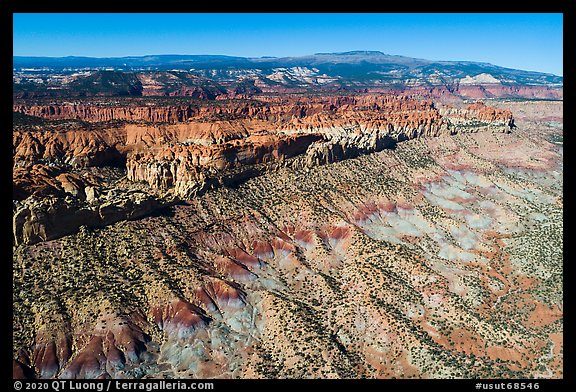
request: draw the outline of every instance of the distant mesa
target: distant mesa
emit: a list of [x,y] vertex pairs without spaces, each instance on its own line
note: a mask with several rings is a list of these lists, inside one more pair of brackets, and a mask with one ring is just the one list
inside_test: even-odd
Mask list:
[[497,79],[490,74],[486,73],[482,73],[472,77],[468,75],[460,80],[460,84],[467,84],[471,85],[478,84],[501,84],[501,81]]
[[[562,98],[563,77],[545,73],[512,69],[481,62],[463,61],[433,61],[383,53],[378,51],[359,50],[333,53],[319,53],[305,56],[283,57],[266,56],[254,58],[220,55],[154,55],[106,58],[76,57],[13,57],[13,77],[14,97],[99,96],[145,95],[166,96],[197,96],[209,99],[229,97],[230,93],[236,91],[236,95],[246,95],[259,93],[303,93],[349,91],[381,92],[420,89],[445,89],[460,97],[479,98],[479,93],[486,97],[533,97],[558,99]],[[137,81],[149,78],[156,79],[146,93]],[[249,81],[256,87],[250,90],[237,89],[237,85]],[[489,86],[491,90],[469,92],[470,86]],[[99,81],[102,71],[116,72]]]
[[381,55],[385,56],[386,54],[382,52],[378,51],[360,50],[356,50],[358,51],[337,52],[331,53],[315,53],[315,55],[351,55],[349,56],[358,55]]

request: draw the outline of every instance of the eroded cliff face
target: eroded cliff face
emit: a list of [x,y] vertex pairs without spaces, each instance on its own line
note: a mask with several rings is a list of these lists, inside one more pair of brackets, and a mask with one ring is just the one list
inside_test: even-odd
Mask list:
[[74,129],[59,131],[30,130],[13,132],[13,157],[15,166],[27,166],[39,162],[49,162],[68,165],[75,167],[102,166],[122,166],[127,154],[126,133],[123,129],[111,128],[95,130]]
[[[61,238],[14,248],[14,377],[59,378],[411,378],[561,378],[563,366],[562,211],[562,148],[542,139],[543,128],[518,129],[511,133],[483,131],[408,140],[388,149],[328,165],[283,167],[248,180],[236,188],[220,187],[169,209],[169,213],[118,222],[97,230],[84,229]],[[54,187],[71,189],[57,173]]]
[[17,162],[56,161],[78,166],[106,166],[119,159],[126,159],[136,180],[142,180],[143,176],[134,172],[140,164],[151,164],[154,160],[163,161],[176,157],[190,165],[223,170],[231,167],[285,159],[302,153],[312,144],[319,141],[338,144],[343,151],[339,160],[355,154],[346,151],[357,147],[359,154],[377,151],[396,142],[423,136],[437,136],[444,133],[464,132],[474,124],[479,128],[485,126],[494,131],[506,132],[513,124],[512,112],[495,109],[479,103],[463,108],[438,110],[430,100],[419,100],[402,96],[368,95],[356,97],[322,97],[295,98],[271,97],[256,102],[223,104],[204,107],[106,107],[72,104],[41,106],[14,105],[15,112],[51,119],[73,119],[92,122],[124,120],[138,122],[113,129],[104,129],[96,131],[71,130],[62,132],[13,132],[14,158]]
[[[133,102],[98,113],[97,106],[52,113],[39,105],[15,106],[23,114],[38,113],[47,121],[16,127],[13,133],[13,293],[13,377],[18,378],[422,378],[561,378],[563,365],[562,238],[563,176],[563,145],[545,141],[562,127],[562,106],[532,102],[500,102],[498,107],[479,103],[446,105],[403,95],[365,95],[355,96],[267,96],[255,101],[224,101],[211,105],[190,105],[190,114],[176,115],[181,106],[153,106],[154,116]],[[509,109],[523,111],[514,132],[515,118]]]
[[440,113],[447,118],[450,123],[452,129],[458,130],[458,132],[468,132],[491,131],[493,132],[508,131],[515,127],[514,118],[510,110],[497,108],[488,106],[481,102],[467,105],[462,108],[455,108],[448,105],[441,109]]
[[17,104],[13,106],[14,113],[16,112],[38,117],[50,119],[75,119],[92,122],[99,122],[116,120],[129,121],[160,122],[179,122],[186,121],[197,114],[197,110],[194,106],[171,107],[118,107],[111,105],[100,105],[76,103],[64,103],[62,104],[34,105],[21,105]]
[[[508,132],[513,125],[512,113],[508,110],[492,108],[480,103],[460,108],[437,109],[433,102],[397,95],[363,95],[355,97],[270,97],[257,101],[231,101],[208,106],[186,107],[110,107],[69,104],[41,106],[14,105],[14,110],[26,115],[38,116],[51,121],[72,119],[91,123],[84,129],[76,122],[68,129],[47,129],[40,126],[13,131],[14,175],[14,192],[18,197],[15,205],[14,236],[16,245],[51,239],[75,231],[82,225],[103,226],[119,220],[138,217],[166,204],[155,200],[188,200],[214,187],[236,184],[256,175],[282,167],[309,168],[392,148],[399,142],[416,138],[480,131]],[[115,166],[126,170],[122,188],[105,181],[95,184],[86,176],[88,169]],[[131,191],[137,185],[141,194]],[[115,121],[110,126],[100,121]],[[115,209],[115,213],[102,213],[106,211]],[[64,193],[69,199],[60,200]]]
[[471,99],[494,98],[512,98],[535,99],[546,99],[563,100],[563,89],[555,87],[545,86],[513,85],[492,84],[478,85],[467,85],[459,84],[454,92],[463,98]]
[[159,197],[148,188],[139,187],[125,181],[125,176],[122,169],[114,168],[86,168],[71,171],[60,165],[39,163],[25,167],[15,167],[13,173],[13,245],[28,244],[55,239],[76,232],[81,226],[102,227],[122,220],[135,219],[148,215],[154,211],[172,204],[174,200],[170,197]]

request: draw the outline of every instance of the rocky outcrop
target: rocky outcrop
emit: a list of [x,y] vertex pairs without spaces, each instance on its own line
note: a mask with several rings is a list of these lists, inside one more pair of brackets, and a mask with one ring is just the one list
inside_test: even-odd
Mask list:
[[34,373],[32,369],[24,364],[17,360],[13,359],[13,369],[12,378],[17,380],[20,379],[33,379],[34,377]]
[[460,84],[453,92],[463,98],[473,99],[490,98],[499,98],[550,99],[563,99],[563,87],[545,86],[513,85],[492,84],[478,85],[464,85]]
[[22,201],[15,201],[13,207],[13,241],[15,245],[28,244],[55,239],[76,232],[81,226],[94,227],[102,227],[122,220],[135,219],[145,216],[158,209],[169,204],[168,200],[161,200],[143,191],[123,189],[97,189],[88,186],[84,189],[86,201],[68,196],[64,197],[49,197],[39,198],[32,196]]
[[411,96],[391,93],[386,95],[380,94],[373,94],[353,96],[262,96],[252,100],[233,100],[205,103],[171,105],[168,101],[153,101],[141,99],[119,100],[113,103],[106,100],[95,98],[78,102],[60,101],[44,104],[22,101],[13,103],[13,112],[52,120],[73,119],[89,122],[120,121],[166,123],[176,123],[194,120],[207,121],[251,119],[281,124],[290,127],[290,124],[298,119],[307,119],[302,125],[317,126],[316,122],[329,119],[338,120],[341,116],[368,119],[380,119],[384,113],[389,121],[397,121],[407,113],[416,111],[424,113],[434,109],[434,105],[431,100],[411,98]]
[[[65,363],[69,361],[72,355],[72,339],[69,333],[57,333],[56,336],[46,332],[47,329],[45,325],[36,336],[35,343],[32,352],[32,364],[40,378],[51,378],[55,376]],[[69,328],[70,324],[65,327]]]
[[[19,244],[50,240],[75,231],[82,225],[98,227],[122,220],[141,217],[164,205],[157,197],[189,199],[217,186],[233,185],[282,165],[308,168],[392,148],[396,143],[415,138],[478,131],[507,132],[514,124],[511,112],[477,103],[460,108],[448,107],[437,109],[433,102],[400,95],[365,95],[354,96],[300,97],[269,96],[259,100],[222,102],[211,105],[187,106],[135,106],[131,100],[125,106],[77,104],[47,105],[15,105],[14,110],[24,114],[43,117],[51,121],[70,119],[93,122],[84,128],[79,125],[61,131],[46,129],[23,129],[13,132],[14,173],[13,198],[18,201],[14,208],[14,243]],[[69,169],[116,166],[126,170],[126,178],[133,183],[146,184],[141,190],[121,189],[101,181],[80,176]],[[105,121],[124,120],[134,122],[108,126]],[[155,124],[142,124],[151,121]]]
[[515,127],[513,114],[510,110],[497,108],[489,106],[481,102],[477,102],[458,109],[452,107],[448,107],[440,110],[441,114],[448,119],[452,128],[458,132],[476,132],[481,131],[504,132],[508,132]]
[[178,298],[173,300],[163,306],[157,306],[152,309],[152,317],[158,328],[168,335],[175,334],[179,339],[190,338],[198,329],[205,328],[211,320],[210,318],[205,315],[202,309],[184,300]]
[[186,121],[197,114],[197,109],[192,106],[168,107],[139,106],[133,107],[129,107],[75,103],[68,104],[28,105],[17,104],[13,106],[13,111],[15,112],[48,119],[75,119],[92,122],[98,122],[118,120],[129,121],[155,122],[165,122],[169,123]]
[[235,168],[246,167],[262,163],[283,161],[305,152],[310,145],[316,141],[322,139],[320,135],[311,133],[294,135],[253,135],[241,141],[237,140],[203,147],[195,145],[177,145],[171,148],[158,149],[154,148],[144,152],[131,155],[126,163],[127,178],[133,181],[143,181],[153,188],[163,190],[173,189],[178,196],[188,198],[200,192],[211,177]]
[[249,105],[234,109],[229,107],[220,109],[244,118],[208,123],[194,122],[157,127],[129,126],[127,142],[132,148],[127,160],[127,177],[134,181],[145,181],[153,188],[165,190],[172,188],[180,197],[189,198],[198,192],[210,177],[207,170],[213,173],[221,173],[240,167],[247,167],[263,163],[283,162],[299,155],[305,155],[305,166],[333,162],[389,148],[396,142],[422,136],[436,136],[444,132],[450,132],[445,122],[432,102],[393,96],[363,96],[359,97],[335,97],[302,99],[297,97],[289,106],[283,98],[269,98],[266,105]]
[[84,344],[78,345],[75,357],[66,362],[59,374],[59,378],[70,379],[96,379],[107,378],[111,375],[119,377],[128,374],[139,364],[149,358],[150,354],[146,352],[146,344],[150,339],[132,319],[140,321],[140,317],[127,317],[114,312],[100,313],[101,318],[95,323],[93,330],[85,332],[82,337]]
[[[396,148],[306,170],[272,170],[233,190],[223,189],[198,196],[164,214],[94,230],[87,230],[55,240],[14,248],[14,321],[14,374],[21,377],[30,368],[36,377],[177,378],[389,378],[393,377],[454,378],[542,377],[543,373],[562,378],[562,245],[562,149],[523,129],[510,135],[485,132],[430,138],[424,141],[397,143]],[[541,286],[550,294],[545,303],[538,293]],[[45,335],[39,326],[48,325]]]
[[67,164],[75,167],[98,166],[122,166],[124,157],[126,153],[126,135],[123,130],[113,128],[94,131],[74,129],[60,132],[42,131],[13,131],[13,157],[15,166],[25,166],[37,162],[47,162]]
[[21,201],[33,195],[37,197],[54,196],[65,197],[67,193],[80,198],[85,198],[84,189],[86,185],[78,175],[70,173],[65,173],[60,167],[53,165],[36,164],[29,167],[17,167],[13,169],[13,200]]

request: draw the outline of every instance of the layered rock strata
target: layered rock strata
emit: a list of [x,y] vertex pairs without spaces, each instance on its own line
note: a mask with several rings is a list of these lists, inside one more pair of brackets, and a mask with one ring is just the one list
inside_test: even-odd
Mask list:
[[[55,240],[15,247],[13,261],[13,377],[38,378],[408,378],[530,379],[563,377],[563,290],[562,277],[563,185],[562,146],[545,141],[542,126],[527,130],[522,124],[512,133],[474,132],[408,140],[391,149],[313,168],[283,167],[249,180],[234,189],[222,187],[195,197],[188,203],[171,207],[168,213],[115,223],[98,230],[84,230]],[[37,188],[37,195],[46,195],[53,188],[73,189],[59,181]]]
[[[421,137],[430,137],[461,132],[508,132],[513,125],[512,112],[478,103],[461,108],[437,108],[432,101],[394,95],[362,95],[357,97],[270,97],[257,101],[231,101],[209,106],[167,107],[106,107],[99,105],[71,104],[49,105],[14,105],[15,112],[41,117],[51,121],[70,119],[95,123],[82,130],[76,122],[70,129],[50,131],[38,126],[13,132],[14,166],[14,192],[20,199],[35,193],[35,198],[19,201],[14,208],[14,240],[16,244],[47,240],[72,232],[82,225],[101,226],[120,220],[139,217],[166,204],[158,199],[190,199],[216,186],[235,184],[266,171],[285,166],[309,168],[391,148],[398,142]],[[111,166],[125,168],[127,181],[143,184],[137,193],[107,185],[100,189],[69,171]],[[110,126],[99,121],[131,121]],[[49,170],[50,165],[57,166],[57,170]],[[69,199],[58,198],[65,193]]]

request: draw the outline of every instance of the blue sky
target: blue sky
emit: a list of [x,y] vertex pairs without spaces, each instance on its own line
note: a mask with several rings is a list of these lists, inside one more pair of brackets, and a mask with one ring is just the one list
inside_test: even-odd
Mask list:
[[295,56],[324,52],[335,52],[355,50],[375,50],[390,54],[437,60],[462,60],[487,62],[506,67],[552,73],[563,75],[563,14],[519,14],[475,13],[460,14],[334,13],[210,14],[206,13],[192,14],[88,14],[13,14],[13,54],[28,56],[72,56],[113,57],[154,54],[219,54],[252,57],[271,56]]

